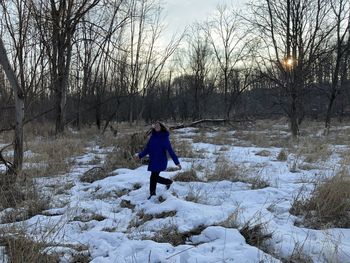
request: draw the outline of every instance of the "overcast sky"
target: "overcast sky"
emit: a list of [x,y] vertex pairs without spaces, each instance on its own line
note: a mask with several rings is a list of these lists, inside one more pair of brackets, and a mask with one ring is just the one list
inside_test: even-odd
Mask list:
[[240,8],[244,8],[244,3],[248,3],[248,0],[163,0],[164,4],[164,11],[166,15],[166,21],[165,21],[168,25],[168,30],[169,36],[178,30],[181,32],[188,25],[190,25],[197,21],[205,20],[215,9],[218,4],[224,4],[222,3],[232,4],[236,7]]

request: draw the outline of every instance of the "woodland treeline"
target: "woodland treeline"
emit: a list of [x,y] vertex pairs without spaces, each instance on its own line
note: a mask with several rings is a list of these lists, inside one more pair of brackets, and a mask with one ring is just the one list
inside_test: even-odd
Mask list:
[[347,117],[350,113],[350,25],[350,0],[254,0],[241,11],[229,5],[220,5],[207,19],[189,26],[184,32],[179,32],[170,39],[164,21],[164,10],[160,2],[152,0],[8,0],[0,2],[0,66],[0,131],[14,130],[14,156],[13,170],[21,169],[23,156],[23,125],[31,121],[54,122],[57,134],[62,133],[67,125],[74,125],[78,128],[85,124],[93,124],[103,131],[110,122],[169,119],[180,122],[205,118],[222,118],[228,120],[247,118],[267,118],[287,115],[293,137],[299,136],[299,126],[306,117],[324,120],[326,135],[331,125],[332,117]]

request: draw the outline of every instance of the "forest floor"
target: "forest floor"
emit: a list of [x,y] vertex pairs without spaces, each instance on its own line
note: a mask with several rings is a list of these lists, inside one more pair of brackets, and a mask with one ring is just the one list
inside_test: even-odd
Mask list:
[[[59,258],[60,262],[115,262],[119,263],[156,262],[192,263],[239,262],[350,262],[350,182],[349,178],[350,152],[350,127],[343,124],[335,126],[328,137],[323,136],[322,123],[305,123],[298,140],[292,140],[286,122],[280,121],[263,121],[243,127],[209,127],[180,129],[171,134],[174,149],[180,158],[183,169],[178,171],[169,159],[169,169],[160,175],[175,180],[169,191],[162,185],[157,185],[157,196],[147,200],[149,192],[149,173],[146,165],[136,163],[133,167],[113,167],[112,158],[118,156],[117,148],[123,147],[120,139],[111,137],[106,141],[95,135],[88,140],[82,139],[79,133],[71,131],[67,145],[57,142],[54,147],[72,148],[73,154],[64,157],[66,152],[58,153],[57,148],[51,153],[70,165],[60,165],[59,175],[55,175],[54,169],[47,163],[53,160],[50,154],[46,154],[46,159],[38,154],[41,148],[32,146],[32,142],[27,145],[25,167],[38,175],[33,179],[41,200],[46,200],[46,207],[37,213],[23,218],[18,216],[19,207],[3,209],[0,213],[1,225],[0,253],[4,262],[13,257],[16,237],[21,237],[37,247],[40,254],[44,253],[52,255],[52,263]],[[129,131],[119,133],[117,137],[128,135]],[[2,138],[0,145],[6,145],[6,138]],[[32,140],[46,141],[36,137]],[[51,175],[45,177],[45,171]]]

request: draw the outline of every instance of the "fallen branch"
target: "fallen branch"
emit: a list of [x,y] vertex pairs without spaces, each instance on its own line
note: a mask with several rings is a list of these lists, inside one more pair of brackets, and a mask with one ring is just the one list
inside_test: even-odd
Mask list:
[[200,119],[202,120],[198,120],[191,123],[185,124],[181,124],[169,127],[170,130],[180,129],[190,127],[195,127],[200,124],[207,123],[211,123],[215,124],[220,123],[229,124],[235,122],[245,122],[250,120],[244,120],[246,119],[241,120],[235,119],[237,120],[221,119]]

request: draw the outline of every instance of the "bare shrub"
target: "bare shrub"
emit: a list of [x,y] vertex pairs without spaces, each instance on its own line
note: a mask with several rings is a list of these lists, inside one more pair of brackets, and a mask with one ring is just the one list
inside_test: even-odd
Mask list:
[[306,199],[301,197],[294,200],[290,211],[292,214],[304,216],[304,223],[309,226],[317,229],[328,226],[337,227],[350,227],[350,178],[348,170],[344,168],[337,174],[324,182],[317,184],[314,190],[311,194],[310,198]]

